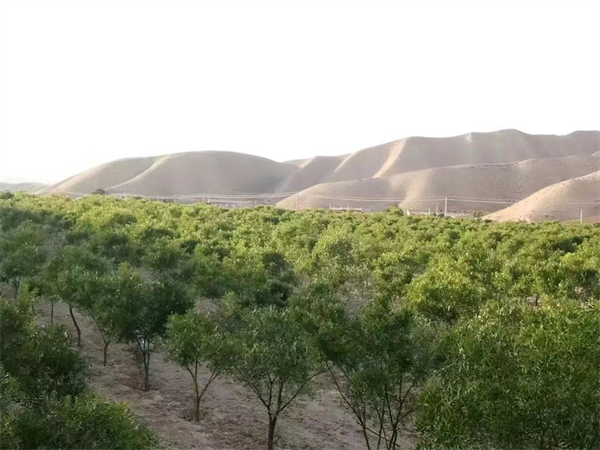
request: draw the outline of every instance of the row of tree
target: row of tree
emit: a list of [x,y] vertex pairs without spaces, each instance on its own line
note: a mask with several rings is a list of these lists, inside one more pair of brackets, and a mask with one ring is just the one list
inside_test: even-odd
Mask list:
[[91,391],[86,382],[88,365],[72,345],[72,340],[65,327],[56,325],[41,327],[36,324],[31,308],[31,300],[25,295],[17,301],[0,300],[0,449],[154,449],[158,441],[151,431],[139,424],[126,405],[122,403],[104,401]]
[[143,369],[145,390],[151,386],[152,352],[161,347],[191,375],[196,421],[200,418],[200,401],[216,377],[227,376],[247,386],[265,408],[268,419],[267,448],[273,448],[277,421],[299,396],[309,394],[318,376],[333,384],[362,431],[367,448],[397,448],[404,427],[414,423],[422,448],[595,448],[600,442],[600,380],[597,362],[600,355],[600,227],[550,223],[538,225],[507,224],[401,216],[399,211],[366,215],[323,211],[293,212],[264,207],[227,211],[203,205],[187,206],[93,196],[76,201],[64,198],[5,195],[0,201],[0,277],[15,299],[32,296],[68,305],[79,345],[83,345],[76,311],[88,317],[104,340],[104,364],[110,364],[110,342],[128,342],[135,348]]

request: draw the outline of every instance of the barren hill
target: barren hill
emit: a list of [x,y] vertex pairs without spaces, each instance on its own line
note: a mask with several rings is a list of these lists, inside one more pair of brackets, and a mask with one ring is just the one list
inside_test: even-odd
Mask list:
[[531,135],[514,130],[503,130],[489,133],[471,133],[455,137],[439,138],[412,137],[365,149],[351,154],[338,157],[319,157],[299,163],[299,171],[284,182],[285,191],[298,191],[320,183],[375,178],[385,178],[402,173],[418,170],[469,164],[505,163],[531,159],[556,158],[578,155],[589,155],[600,150],[600,134],[596,131],[580,131],[565,136],[543,135]]
[[583,176],[575,178],[548,186],[507,208],[485,217],[492,220],[503,221],[518,221],[537,222],[547,220],[567,221],[579,216],[581,210],[587,219],[600,217],[600,171]]
[[99,189],[103,189],[110,193],[126,193],[138,195],[160,196],[187,195],[201,193],[230,194],[259,194],[272,191],[275,185],[291,174],[296,168],[291,165],[280,163],[265,158],[239,153],[229,152],[206,151],[175,154],[143,158],[131,158],[110,162],[84,172],[47,188],[40,193],[64,193],[76,195],[84,195]]
[[[600,170],[600,133],[596,131],[580,131],[565,135],[530,135],[513,129],[486,133],[471,133],[455,137],[439,138],[412,137],[365,149],[347,155],[319,157],[282,163],[259,157],[239,153],[210,151],[183,153],[153,157],[124,159],[103,164],[42,190],[41,193],[61,193],[73,195],[84,195],[101,188],[110,193],[149,196],[196,196],[197,201],[205,195],[232,195],[260,196],[280,194],[278,206],[289,208],[327,207],[359,207],[377,210],[398,202],[402,207],[424,210],[437,207],[448,196],[450,211],[496,211],[524,198],[547,186]],[[261,203],[275,201],[263,198]]]
[[29,182],[15,183],[6,183],[0,182],[0,191],[21,192],[35,192],[48,186],[42,183]]
[[369,208],[373,210],[383,209],[398,202],[402,208],[423,210],[440,208],[448,196],[449,211],[458,212],[463,210],[474,211],[494,211],[504,208],[514,199],[521,199],[549,185],[600,170],[600,156],[594,155],[561,157],[559,158],[535,159],[510,163],[461,165],[413,171],[387,177],[319,184],[292,196],[278,203],[280,207],[295,208],[297,203],[299,208],[356,207]]

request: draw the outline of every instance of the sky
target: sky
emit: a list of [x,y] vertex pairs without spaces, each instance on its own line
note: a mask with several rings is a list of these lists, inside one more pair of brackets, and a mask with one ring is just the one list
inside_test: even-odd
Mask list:
[[581,129],[600,129],[600,2],[591,0],[467,1],[304,0],[242,1],[129,0],[0,0],[0,180],[55,182],[96,165],[119,158],[201,150],[227,150],[253,154],[280,161],[323,155],[342,154],[409,136],[450,136],[471,132],[515,128],[528,133],[564,134]]

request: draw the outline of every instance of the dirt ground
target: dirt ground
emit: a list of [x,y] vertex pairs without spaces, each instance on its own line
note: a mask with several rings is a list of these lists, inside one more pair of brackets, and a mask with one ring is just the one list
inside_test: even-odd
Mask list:
[[[90,385],[106,399],[127,402],[140,420],[158,434],[163,449],[196,449],[215,450],[238,449],[261,449],[266,447],[267,427],[266,411],[258,399],[245,387],[224,378],[218,378],[212,384],[203,399],[202,419],[197,424],[191,420],[193,412],[193,395],[191,378],[186,371],[170,361],[159,351],[154,354],[151,363],[151,390],[144,392],[142,375],[128,346],[121,344],[110,344],[107,367],[102,366],[103,341],[94,326],[78,313],[77,319],[82,329],[82,352],[90,365]],[[365,449],[359,426],[342,406],[339,395],[332,387],[328,378],[324,376],[316,381],[317,386],[312,397],[299,400],[283,413],[277,426],[275,443],[277,449]],[[66,325],[74,334],[75,330],[65,305],[57,304],[55,308],[55,322]],[[50,308],[48,304],[37,305],[37,313],[41,323],[49,323]],[[414,449],[414,438],[408,435],[403,438],[401,450]]]

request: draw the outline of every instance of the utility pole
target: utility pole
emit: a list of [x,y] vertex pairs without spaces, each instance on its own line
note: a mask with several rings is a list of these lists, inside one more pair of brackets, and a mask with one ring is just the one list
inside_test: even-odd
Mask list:
[[444,213],[444,217],[447,217],[447,209],[448,201],[448,197],[445,197]]
[[580,224],[583,224],[583,209],[580,209]]

